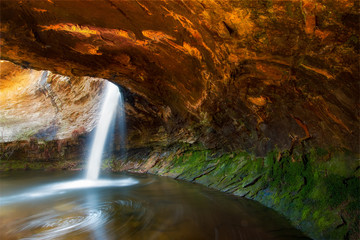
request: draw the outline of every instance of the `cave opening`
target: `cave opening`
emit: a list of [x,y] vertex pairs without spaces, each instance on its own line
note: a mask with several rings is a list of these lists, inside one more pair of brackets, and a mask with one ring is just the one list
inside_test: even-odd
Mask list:
[[[360,187],[359,141],[360,137],[359,106],[360,95],[359,18],[360,6],[356,0],[240,1],[212,1],[80,0],[37,0],[19,1],[1,0],[0,5],[0,188],[0,219],[4,224],[0,228],[0,238],[7,239],[163,239],[359,239]],[[100,147],[94,140],[101,117],[102,103],[107,90],[108,80],[121,89],[123,99],[110,101],[119,104],[109,131],[107,135],[100,165],[102,175],[95,185],[83,180],[92,146]]]
[[[300,231],[292,227],[286,219],[277,213],[259,204],[243,199],[237,199],[200,187],[147,175],[116,173],[119,169],[119,165],[128,163],[124,153],[119,155],[112,148],[116,123],[120,126],[120,148],[124,149],[126,140],[124,100],[119,88],[106,80],[100,80],[100,96],[95,100],[87,96],[87,105],[92,105],[94,100],[100,102],[99,106],[93,114],[97,117],[97,122],[85,147],[89,153],[85,160],[78,159],[77,164],[65,168],[76,171],[68,173],[58,171],[54,165],[68,161],[66,155],[62,156],[61,161],[51,158],[52,152],[48,152],[47,140],[60,141],[56,132],[44,131],[40,128],[47,128],[49,124],[43,124],[35,134],[34,130],[39,126],[32,127],[33,134],[29,136],[12,132],[8,132],[2,143],[10,144],[4,147],[5,153],[15,142],[22,143],[28,141],[32,144],[31,149],[37,144],[37,153],[46,153],[41,161],[37,155],[31,162],[27,161],[24,170],[23,165],[15,166],[12,151],[7,158],[1,158],[2,170],[11,174],[0,174],[2,189],[0,199],[0,208],[8,210],[2,215],[3,223],[2,239],[10,238],[51,239],[57,238],[68,239],[72,238],[85,239],[156,239],[166,237],[170,238],[203,239],[215,238],[238,239],[245,237],[249,239],[282,239],[299,238],[308,239]],[[43,71],[37,72],[19,69],[27,73],[21,76],[26,83],[17,88],[16,98],[7,96],[5,100],[13,102],[11,109],[16,111],[24,101],[30,101],[31,106],[40,100],[34,96],[43,95],[55,110],[55,118],[61,116],[64,110],[66,98],[53,88],[56,78],[71,84],[74,92],[84,86],[72,84],[73,79]],[[31,112],[37,117],[47,111],[49,106],[42,103],[41,108]],[[218,210],[208,213],[214,204],[221,206]],[[61,129],[62,121],[55,121],[58,125],[54,129]],[[39,149],[40,139],[45,143],[44,149]],[[19,78],[18,73],[10,75],[12,80]],[[112,165],[110,169],[104,166],[103,160]],[[75,135],[72,131],[71,138],[78,138],[82,133]],[[19,68],[9,62],[4,62],[14,68]],[[22,96],[30,93],[34,98]],[[46,172],[34,171],[38,167]],[[30,113],[28,113],[21,123],[25,122]],[[7,124],[12,123],[7,119],[3,119]],[[82,161],[86,165],[78,168]],[[29,132],[28,128],[19,132]],[[63,150],[61,145],[56,151]],[[101,167],[105,172],[100,173]],[[87,128],[86,124],[80,128]],[[79,108],[84,108],[83,103]],[[120,120],[119,124],[114,120]],[[161,214],[165,211],[166,215]]]

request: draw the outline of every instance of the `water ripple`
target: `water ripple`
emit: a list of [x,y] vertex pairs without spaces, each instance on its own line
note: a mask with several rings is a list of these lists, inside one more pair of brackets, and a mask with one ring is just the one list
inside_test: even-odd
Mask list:
[[105,179],[95,180],[80,180],[70,181],[58,183],[47,185],[33,189],[24,193],[12,195],[10,196],[0,197],[0,205],[6,205],[20,202],[24,201],[28,201],[35,198],[39,198],[52,196],[66,193],[68,191],[73,190],[94,188],[117,187],[122,187],[131,186],[139,183],[139,181],[135,179],[131,178],[124,178],[126,179],[110,180]]
[[67,216],[63,214],[55,213],[51,211],[44,213],[43,216],[34,216],[29,219],[24,219],[24,223],[20,227],[20,232],[25,231],[40,231],[40,233],[34,234],[29,237],[21,238],[27,240],[33,240],[37,239],[41,240],[57,238],[66,234],[76,231],[89,228],[94,225],[101,224],[106,221],[106,217],[101,211],[97,210],[91,210],[85,215],[79,215]]
[[10,195],[0,198],[1,204],[6,206],[0,206],[0,239],[50,240],[55,239],[71,239],[75,240],[92,239],[100,240],[129,239],[139,240],[146,239],[196,239],[200,240],[213,239],[254,239],[268,240],[307,239],[284,220],[266,208],[251,201],[236,199],[229,199],[220,193],[207,190],[197,190],[198,186],[167,179],[160,180],[156,177],[137,177],[128,175],[119,179],[93,182],[80,180],[59,182],[36,187],[19,194]]
[[[114,231],[121,236],[130,236],[134,234],[150,224],[155,214],[145,206],[143,202],[131,199],[125,199],[113,201],[102,201],[98,199],[96,195],[89,194],[85,198],[85,202],[80,203],[78,202],[67,203],[68,206],[59,206],[52,210],[39,213],[14,222],[7,226],[11,229],[10,235],[21,234],[21,239],[28,240],[33,240],[37,239],[41,240],[56,239],[73,234],[76,236],[80,234],[86,234],[98,232],[102,239],[106,239],[106,235]],[[110,231],[107,228],[108,225],[117,226]],[[141,223],[137,227],[135,223]]]

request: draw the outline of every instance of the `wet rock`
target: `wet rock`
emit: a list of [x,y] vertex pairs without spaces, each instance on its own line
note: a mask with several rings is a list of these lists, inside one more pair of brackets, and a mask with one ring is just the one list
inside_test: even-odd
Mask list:
[[[353,0],[317,2],[313,1],[230,1],[215,2],[189,1],[185,2],[167,1],[156,2],[146,1],[94,1],[85,3],[80,1],[1,1],[1,58],[10,60],[20,65],[41,70],[45,69],[68,76],[94,76],[111,80],[143,98],[142,102],[137,104],[135,112],[128,108],[135,118],[131,124],[138,133],[133,135],[132,141],[137,142],[134,147],[150,145],[162,145],[182,141],[200,142],[211,148],[244,149],[264,155],[275,146],[283,150],[291,147],[294,138],[310,141],[312,145],[342,147],[359,153],[359,123],[356,112],[359,96],[359,71],[358,30],[355,19],[358,14],[359,4]],[[145,124],[136,119],[145,119]],[[55,97],[53,105],[58,105]],[[77,99],[81,103],[85,98]],[[150,107],[152,111],[144,110]]]

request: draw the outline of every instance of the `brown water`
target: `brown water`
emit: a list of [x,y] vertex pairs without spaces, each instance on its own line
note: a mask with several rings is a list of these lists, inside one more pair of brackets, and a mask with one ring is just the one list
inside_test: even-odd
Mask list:
[[170,240],[235,239],[253,240],[260,239],[308,239],[300,232],[291,226],[288,221],[272,210],[250,200],[235,197],[194,184],[157,176],[145,175],[113,174],[104,177],[107,181],[92,183],[82,181],[77,178],[78,173],[68,172],[48,172],[25,171],[19,172],[0,173],[0,239],[90,239],[101,240],[124,239],[166,239]]

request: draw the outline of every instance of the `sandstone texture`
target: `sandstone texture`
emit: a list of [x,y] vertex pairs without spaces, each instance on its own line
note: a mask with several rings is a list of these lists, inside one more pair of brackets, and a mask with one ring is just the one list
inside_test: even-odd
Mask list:
[[[200,142],[209,148],[244,149],[263,155],[275,148],[288,149],[304,141],[311,141],[315,146],[345,148],[359,153],[359,2],[354,0],[344,0],[314,1],[310,0],[282,1],[255,0],[221,1],[116,1],[112,0],[96,1],[1,1],[1,57],[23,66],[70,76],[92,76],[108,79],[143,97],[156,110],[147,115],[150,123],[161,117],[161,121],[156,131],[158,138],[149,142],[165,145],[175,141]],[[140,123],[137,129],[152,128]]]
[[1,52],[0,105],[1,155],[0,170],[39,168],[48,169],[49,160],[55,168],[80,169],[88,140],[96,123],[104,78],[121,87],[125,101],[127,132],[126,147],[128,156],[126,162],[116,133],[112,145],[106,148],[115,154],[104,162],[103,168],[113,171],[129,171],[153,173],[199,183],[233,194],[253,199],[277,210],[289,218],[293,224],[314,239],[359,239],[360,191],[359,139],[360,27],[360,2],[353,0],[191,0],[126,1],[122,0],[72,1],[50,0],[1,0],[0,5],[0,42]]
[[6,142],[35,139],[46,141],[69,138],[89,132],[94,128],[98,117],[98,110],[100,106],[102,94],[102,88],[105,80],[87,77],[68,77],[52,73],[48,71],[39,71],[28,69],[24,69],[10,62],[2,61],[0,64],[1,70],[0,87],[0,132],[1,142]]

